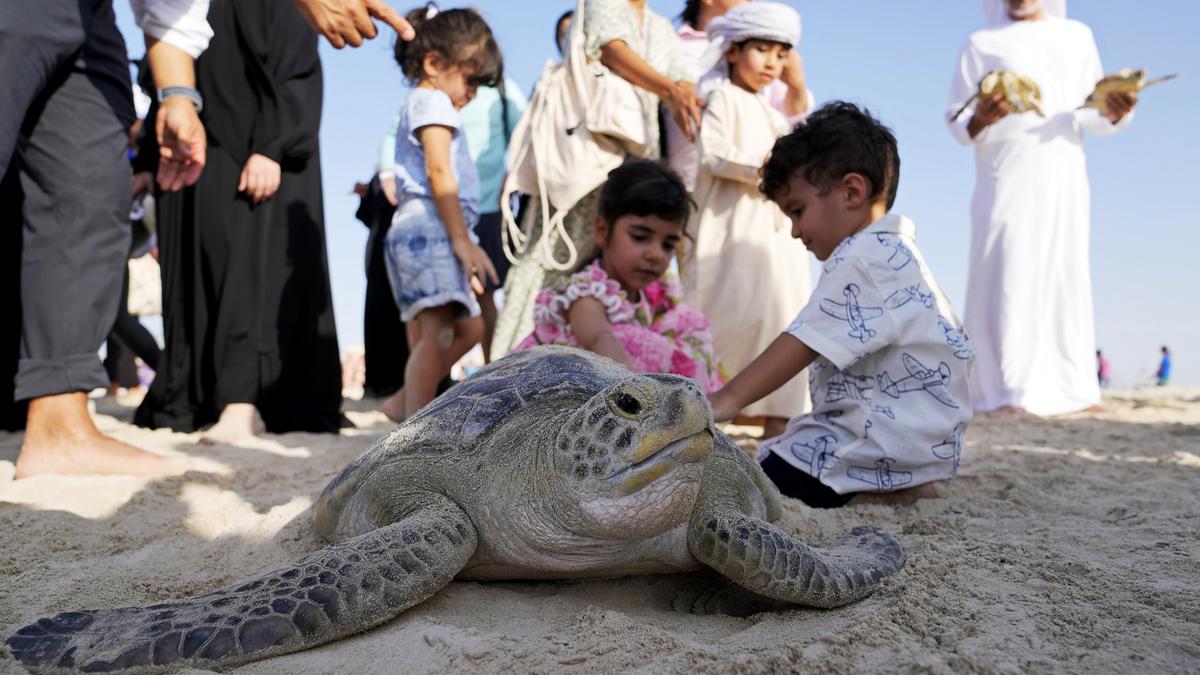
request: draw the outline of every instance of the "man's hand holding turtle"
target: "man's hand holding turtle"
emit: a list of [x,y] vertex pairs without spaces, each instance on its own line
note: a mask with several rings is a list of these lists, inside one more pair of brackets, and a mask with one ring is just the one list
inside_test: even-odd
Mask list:
[[1108,94],[1105,101],[1104,115],[1109,119],[1111,123],[1116,124],[1134,109],[1138,100],[1138,94],[1135,92],[1121,92],[1117,91]]
[[1013,108],[1002,92],[997,91],[988,96],[981,97],[967,128],[971,138],[975,137],[986,128],[997,122],[1013,112]]

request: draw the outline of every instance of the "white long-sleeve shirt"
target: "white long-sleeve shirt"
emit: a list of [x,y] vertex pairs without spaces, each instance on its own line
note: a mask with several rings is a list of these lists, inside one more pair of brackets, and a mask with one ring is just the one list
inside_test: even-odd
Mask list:
[[198,57],[207,47],[213,33],[207,21],[207,15],[210,4],[209,0],[130,0],[137,24],[147,36],[157,39],[183,50],[193,58]]

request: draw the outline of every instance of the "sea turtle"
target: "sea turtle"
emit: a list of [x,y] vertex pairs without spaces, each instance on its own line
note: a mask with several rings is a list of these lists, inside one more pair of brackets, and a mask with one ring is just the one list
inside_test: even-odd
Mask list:
[[957,120],[975,99],[991,96],[999,90],[1007,100],[1015,113],[1033,112],[1044,117],[1041,107],[1041,95],[1039,86],[1028,77],[1012,71],[1000,70],[993,70],[984,75],[980,80],[977,92],[966,101],[962,105],[951,117],[951,121]]
[[1098,81],[1094,89],[1087,98],[1081,108],[1097,108],[1102,114],[1107,112],[1107,98],[1110,94],[1118,92],[1127,93],[1136,93],[1149,86],[1176,78],[1178,74],[1172,74],[1149,80],[1145,69],[1122,68],[1114,73],[1108,75]]
[[67,612],[23,627],[6,641],[14,656],[34,671],[66,669],[101,672],[125,669],[222,668],[307,648],[371,628],[432,596],[453,579],[493,580],[603,577],[712,568],[745,589],[775,600],[830,608],[864,598],[903,565],[901,549],[892,537],[876,528],[858,527],[829,549],[812,549],[767,522],[780,516],[780,497],[758,466],[715,428],[705,395],[692,380],[670,375],[634,375],[610,360],[566,347],[544,347],[507,357],[479,371],[416,414],[351,463],[325,489],[312,510],[317,531],[336,542],[287,567],[199,597],[150,606]]

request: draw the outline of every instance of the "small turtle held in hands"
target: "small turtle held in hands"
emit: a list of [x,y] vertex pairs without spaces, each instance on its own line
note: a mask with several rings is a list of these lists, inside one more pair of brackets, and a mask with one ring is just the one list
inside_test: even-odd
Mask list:
[[1044,117],[1041,107],[1041,95],[1040,88],[1032,79],[1012,71],[996,70],[988,72],[980,81],[978,91],[961,106],[951,117],[951,121],[957,120],[975,99],[990,97],[999,90],[1009,103],[1014,113],[1034,112],[1040,116]]
[[1102,113],[1107,114],[1107,97],[1113,93],[1136,93],[1149,86],[1167,81],[1176,78],[1178,74],[1171,74],[1147,81],[1147,71],[1143,69],[1124,68],[1101,79],[1087,98],[1081,108],[1096,108]]
[[202,596],[150,606],[68,612],[27,625],[6,641],[14,656],[32,670],[106,672],[128,669],[159,671],[187,667],[223,669],[267,657],[305,649],[377,626],[434,595],[454,578],[478,580],[592,578],[710,568],[763,599],[831,608],[865,598],[904,564],[901,549],[891,536],[875,528],[859,527],[828,549],[811,548],[769,523],[781,515],[780,496],[756,464],[715,428],[707,398],[692,380],[668,375],[633,375],[610,360],[570,348],[544,347],[510,356],[488,366],[423,409],[350,464],[325,489],[312,510],[316,529],[335,543],[288,566]]

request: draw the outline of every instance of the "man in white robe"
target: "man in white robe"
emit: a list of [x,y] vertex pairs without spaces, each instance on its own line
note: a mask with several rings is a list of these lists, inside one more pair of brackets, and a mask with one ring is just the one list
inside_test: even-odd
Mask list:
[[952,135],[962,144],[975,146],[976,186],[971,208],[972,228],[969,277],[964,322],[978,356],[971,381],[971,402],[977,411],[1007,410],[1054,416],[1099,405],[1100,395],[1094,368],[1095,341],[1089,259],[1089,192],[1082,133],[1108,134],[1129,126],[1137,95],[1113,93],[1107,100],[1107,112],[1079,108],[1103,73],[1093,35],[1086,25],[1066,18],[1065,0],[984,0],[988,27],[972,34],[963,49],[951,89],[948,112],[952,116],[977,90],[980,79],[991,70],[1010,70],[1036,81],[1041,91],[1043,117],[1034,112],[1016,114],[1000,94],[973,102],[959,117],[948,122]]

